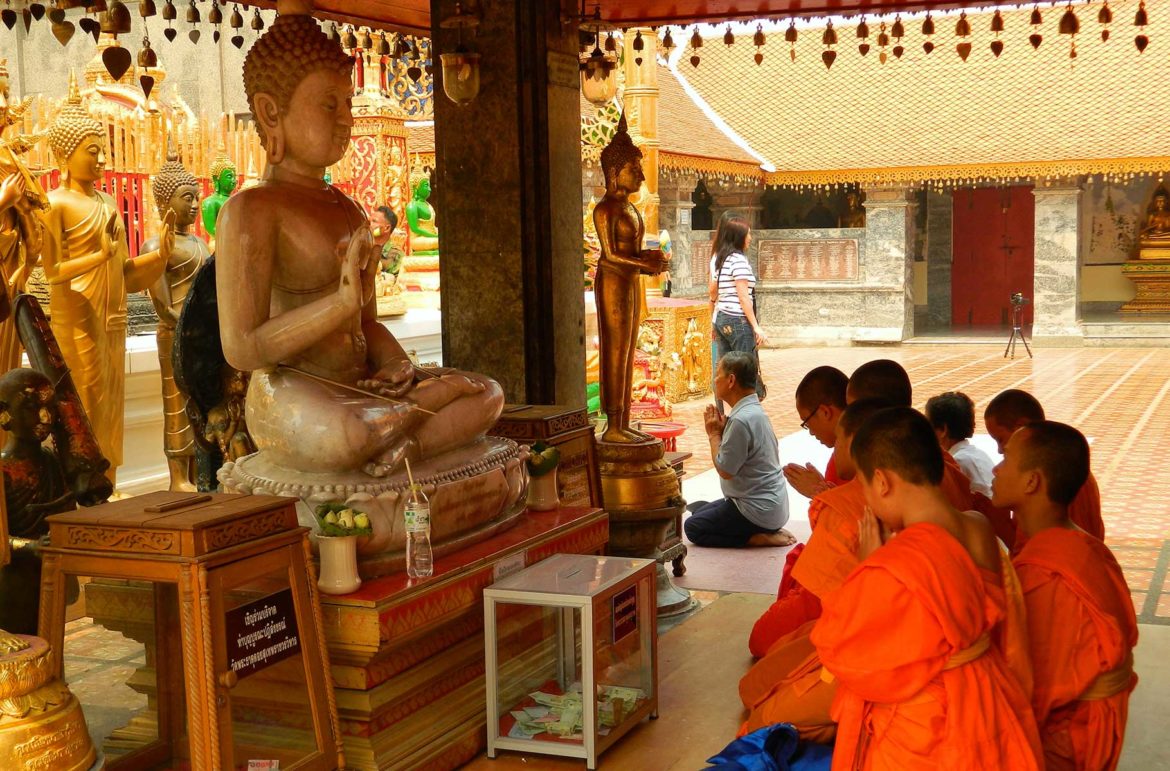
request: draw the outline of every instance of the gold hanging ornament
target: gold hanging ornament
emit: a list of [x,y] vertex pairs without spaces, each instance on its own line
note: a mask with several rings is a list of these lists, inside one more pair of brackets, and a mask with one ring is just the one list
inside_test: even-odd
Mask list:
[[1098,22],[1102,25],[1102,29],[1100,33],[1102,42],[1107,42],[1110,36],[1110,31],[1108,26],[1112,21],[1112,13],[1106,0],[1098,14]]
[[173,27],[173,23],[177,18],[177,10],[172,0],[167,0],[163,7],[161,14],[162,19],[167,22],[167,26],[164,30],[164,35],[169,42],[173,42],[177,36],[177,32]]
[[1135,38],[1134,43],[1140,53],[1144,51],[1149,43],[1149,38],[1144,32],[1144,28],[1148,23],[1148,18],[1144,3],[1144,0],[1142,0],[1136,13],[1134,22],[1135,26],[1139,27],[1139,33]]
[[928,38],[923,44],[923,49],[925,53],[929,55],[934,49],[935,45],[930,38],[935,32],[935,27],[932,16],[929,12],[924,20],[922,27],[922,34]]
[[996,10],[991,23],[991,31],[995,34],[995,38],[990,44],[990,48],[996,58],[1000,56],[1004,47],[1004,43],[999,37],[1004,30],[1004,22],[999,10]]
[[796,61],[795,45],[798,35],[794,20],[790,20],[790,23],[785,32],[785,41],[789,43],[790,47],[790,60],[794,62]]
[[1035,51],[1041,44],[1043,39],[1042,35],[1038,32],[1039,27],[1042,23],[1042,16],[1038,6],[1034,6],[1030,18],[1030,23],[1033,28],[1033,32],[1029,37],[1029,41]]
[[901,44],[901,40],[905,34],[905,30],[900,15],[897,15],[891,30],[891,34],[895,42],[892,52],[896,58],[900,59],[903,54],[905,49]]
[[196,5],[195,0],[192,0],[186,12],[186,21],[192,25],[192,29],[189,32],[189,38],[192,42],[197,44],[201,34],[200,30],[195,26],[201,19],[201,15]]
[[702,47],[703,41],[696,26],[693,31],[690,41],[690,45],[692,50],[692,54],[689,60],[692,66],[696,68],[699,66],[700,61],[700,57],[697,50]]
[[664,36],[662,40],[662,45],[664,49],[668,53],[674,49],[675,45],[669,26],[665,28]]
[[886,30],[886,22],[880,22],[879,33],[877,37],[877,41],[879,48],[879,62],[884,65],[887,61],[888,55],[885,48],[889,45],[890,37]]
[[731,29],[731,25],[728,23],[723,39],[725,46],[730,47],[734,42],[734,36]]
[[867,55],[870,49],[868,41],[869,33],[869,28],[863,16],[856,30],[856,36],[861,42],[858,47],[859,53],[863,56]]
[[822,58],[827,70],[830,69],[837,55],[836,51],[831,48],[838,42],[837,35],[832,25],[832,21],[829,21],[822,36],[822,41],[826,47],[826,50],[822,52]]
[[1079,31],[1079,20],[1072,8],[1071,0],[1066,6],[1065,12],[1062,14],[1059,25],[1059,33],[1069,35],[1070,37],[1070,59],[1075,59],[1077,55],[1076,49],[1075,38]]
[[632,44],[633,50],[638,53],[635,57],[635,64],[641,66],[643,59],[641,53],[644,49],[644,43],[640,29],[636,34]]
[[223,14],[220,5],[220,0],[212,0],[212,6],[208,16],[208,20],[213,26],[213,42],[218,43],[221,37],[220,26],[223,21]]
[[758,24],[755,32],[753,36],[753,43],[756,48],[756,52],[753,58],[758,67],[762,63],[764,56],[761,49],[766,42],[766,37],[762,29],[762,24]]
[[[241,49],[244,43],[244,39],[240,31],[244,25],[243,17],[239,9],[238,5],[234,5],[232,13],[229,18],[229,25],[235,32],[231,38],[231,42],[237,49]],[[334,24],[334,32],[336,32],[336,25]]]
[[972,48],[972,44],[964,39],[970,35],[970,25],[964,10],[961,14],[959,21],[957,22],[955,31],[957,36],[963,40],[956,45],[956,50],[964,62],[967,60]]

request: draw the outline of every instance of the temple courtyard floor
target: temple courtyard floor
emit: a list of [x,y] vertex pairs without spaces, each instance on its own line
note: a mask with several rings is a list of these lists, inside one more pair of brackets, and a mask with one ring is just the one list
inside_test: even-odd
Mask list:
[[[799,380],[810,368],[828,363],[848,373],[865,361],[889,357],[902,363],[911,375],[919,408],[931,396],[949,390],[963,390],[976,401],[978,415],[993,396],[1008,387],[1035,392],[1051,418],[1073,424],[1087,434],[1093,449],[1093,468],[1101,489],[1107,540],[1125,571],[1141,627],[1135,667],[1141,680],[1131,700],[1126,745],[1120,768],[1135,771],[1170,768],[1170,746],[1164,734],[1170,705],[1170,467],[1163,453],[1170,444],[1170,348],[1093,348],[1036,350],[1036,358],[1004,359],[1002,343],[831,348],[790,348],[763,351],[761,360],[770,395],[763,403],[779,438],[781,462],[811,462],[822,468],[830,452],[801,430],[792,395]],[[751,662],[745,644],[753,622],[774,597],[787,549],[719,550],[690,546],[685,576],[674,579],[698,600],[699,610],[659,625],[660,718],[639,727],[599,758],[602,768],[656,771],[697,769],[732,739],[743,715],[736,684]],[[100,692],[106,709],[87,713],[93,735],[103,736],[142,706],[140,697],[122,684],[142,661],[142,647],[79,618],[71,624],[67,641],[67,678],[84,703]],[[689,501],[716,498],[720,491],[701,424],[705,400],[675,405],[673,419],[689,426],[676,449],[694,453],[686,465],[684,492]],[[583,769],[584,762],[502,751],[495,761],[482,756],[467,767],[477,769]],[[808,538],[807,500],[790,490],[791,519],[787,527],[801,540]],[[995,446],[978,425],[975,442],[997,458]]]

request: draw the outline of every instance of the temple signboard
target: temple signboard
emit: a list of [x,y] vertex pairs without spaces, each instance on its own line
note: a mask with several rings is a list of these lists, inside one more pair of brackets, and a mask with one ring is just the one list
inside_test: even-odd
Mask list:
[[857,281],[859,276],[858,239],[807,239],[803,240],[760,240],[759,245],[759,277],[761,281],[784,282]]
[[694,286],[704,286],[709,282],[710,263],[712,252],[712,246],[710,242],[704,241],[691,244],[691,278]]

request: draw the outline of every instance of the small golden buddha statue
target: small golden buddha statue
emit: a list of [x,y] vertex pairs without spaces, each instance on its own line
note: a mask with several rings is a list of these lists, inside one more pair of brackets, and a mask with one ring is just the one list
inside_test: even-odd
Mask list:
[[359,471],[381,477],[398,467],[403,458],[426,459],[459,448],[484,435],[503,409],[503,389],[486,376],[449,370],[417,371],[399,342],[377,320],[374,286],[379,265],[365,212],[359,204],[323,179],[325,170],[342,158],[351,137],[352,60],[321,30],[304,1],[280,0],[277,19],[251,48],[244,62],[245,91],[269,162],[262,182],[233,195],[221,209],[218,224],[217,286],[223,351],[229,365],[252,374],[246,401],[246,422],[262,459],[288,471],[334,473]]
[[843,228],[865,228],[865,210],[861,204],[861,198],[858,192],[850,189],[845,195],[845,210],[839,218],[838,227]]
[[[29,277],[39,258],[42,244],[42,227],[38,215],[49,208],[48,197],[19,157],[32,146],[29,138],[20,136],[3,138],[5,130],[21,119],[28,103],[10,105],[9,76],[6,59],[0,59],[0,280],[4,280],[9,298],[24,292]],[[21,359],[21,349],[13,316],[9,315],[0,325],[0,373],[19,367]]]
[[127,324],[127,293],[145,290],[160,278],[169,260],[173,241],[173,224],[164,222],[158,250],[130,259],[125,226],[114,198],[95,187],[103,177],[106,155],[106,129],[88,113],[81,99],[75,76],[71,75],[69,96],[48,133],[48,141],[62,172],[61,186],[48,194],[51,209],[45,219],[43,262],[50,289],[51,325],[103,454],[112,463],[107,474],[113,482],[117,466],[121,464],[125,390],[125,343]]
[[[173,154],[152,180],[152,189],[160,219],[174,218],[174,244],[163,275],[150,287],[149,294],[159,319],[157,334],[157,349],[160,366],[164,412],[164,450],[168,460],[171,490],[195,490],[195,448],[193,431],[187,412],[188,395],[179,390],[174,378],[173,351],[176,326],[196,273],[210,257],[209,245],[190,231],[200,213],[200,190],[198,181]],[[158,249],[158,239],[151,239],[141,246],[144,251]]]
[[[1154,255],[1159,258],[1166,256],[1165,252],[1170,250],[1170,193],[1164,185],[1160,185],[1155,191],[1148,207],[1146,220],[1139,234],[1139,245],[1143,252],[1148,249],[1155,249],[1162,253]],[[1143,254],[1142,257],[1147,258],[1151,255]]]
[[601,404],[608,423],[600,441],[616,443],[642,442],[647,436],[630,428],[631,394],[635,353],[639,334],[640,308],[644,301],[639,275],[656,275],[667,270],[668,265],[659,249],[647,250],[641,248],[644,232],[643,220],[629,197],[639,190],[644,177],[641,167],[642,152],[631,140],[623,113],[614,137],[601,153],[601,162],[606,184],[606,193],[595,207],[593,216],[601,250],[594,286],[599,333]]

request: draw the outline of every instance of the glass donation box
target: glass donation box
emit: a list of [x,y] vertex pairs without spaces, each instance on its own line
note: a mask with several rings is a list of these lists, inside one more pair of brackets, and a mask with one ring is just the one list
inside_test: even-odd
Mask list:
[[655,561],[646,559],[558,554],[499,581],[484,590],[488,758],[494,758],[498,749],[584,758],[589,769],[596,768],[596,757],[643,719],[658,717]]

